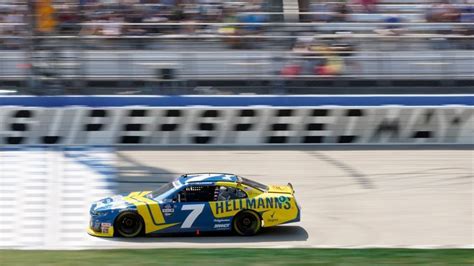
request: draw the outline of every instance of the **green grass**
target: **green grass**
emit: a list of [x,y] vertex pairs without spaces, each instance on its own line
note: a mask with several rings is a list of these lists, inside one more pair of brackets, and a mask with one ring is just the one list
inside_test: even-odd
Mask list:
[[474,250],[464,249],[442,249],[426,250],[404,249],[144,249],[140,250],[93,250],[71,251],[36,251],[14,250],[0,250],[0,265],[26,265],[30,266],[47,265],[125,265],[131,266],[146,265],[188,265],[197,266],[220,265],[310,265],[446,265],[474,265]]

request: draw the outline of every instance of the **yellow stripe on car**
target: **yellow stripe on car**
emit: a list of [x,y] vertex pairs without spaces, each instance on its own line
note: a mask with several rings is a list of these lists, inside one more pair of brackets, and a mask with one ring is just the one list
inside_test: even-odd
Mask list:
[[127,196],[129,197],[136,196],[140,194],[142,192],[132,192]]
[[124,200],[136,206],[139,215],[142,217],[145,224],[145,233],[148,233],[161,230],[175,225],[179,223],[166,224],[162,213],[158,203],[150,199],[140,196],[142,193],[138,192],[136,193],[132,193],[128,196],[124,198]]

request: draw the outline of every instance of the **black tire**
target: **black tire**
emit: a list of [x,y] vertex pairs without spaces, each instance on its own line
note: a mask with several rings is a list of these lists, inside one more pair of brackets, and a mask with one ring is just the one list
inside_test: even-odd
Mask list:
[[119,214],[115,221],[114,226],[116,233],[120,236],[128,238],[135,237],[142,233],[144,226],[143,220],[140,215],[134,212],[124,212]]
[[239,213],[234,217],[233,224],[233,230],[238,234],[244,236],[251,236],[256,234],[260,231],[261,227],[261,221],[260,217],[256,212],[248,210],[244,210]]

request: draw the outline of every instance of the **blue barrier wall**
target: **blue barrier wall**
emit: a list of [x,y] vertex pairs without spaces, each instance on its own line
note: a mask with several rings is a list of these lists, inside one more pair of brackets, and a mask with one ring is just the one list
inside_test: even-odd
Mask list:
[[392,105],[415,106],[461,105],[474,106],[474,95],[431,95],[427,96],[421,95],[373,95],[359,96],[337,95],[311,95],[303,96],[299,95],[297,96],[45,96],[41,97],[23,96],[10,96],[0,97],[0,106],[56,107],[79,106],[98,107],[148,106],[153,107],[183,107],[200,105],[222,107],[231,107],[260,106],[262,105],[284,107],[317,106],[325,105],[348,106],[375,106]]

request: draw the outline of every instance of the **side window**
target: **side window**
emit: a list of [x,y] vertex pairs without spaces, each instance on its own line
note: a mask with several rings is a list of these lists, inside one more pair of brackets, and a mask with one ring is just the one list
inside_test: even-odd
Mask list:
[[213,201],[216,187],[214,186],[188,186],[183,189],[178,193],[178,197],[176,200],[180,202],[204,202]]
[[246,193],[240,189],[238,188],[224,186],[220,186],[216,188],[216,196],[214,200],[218,201],[222,201],[236,199],[246,198],[248,197]]

